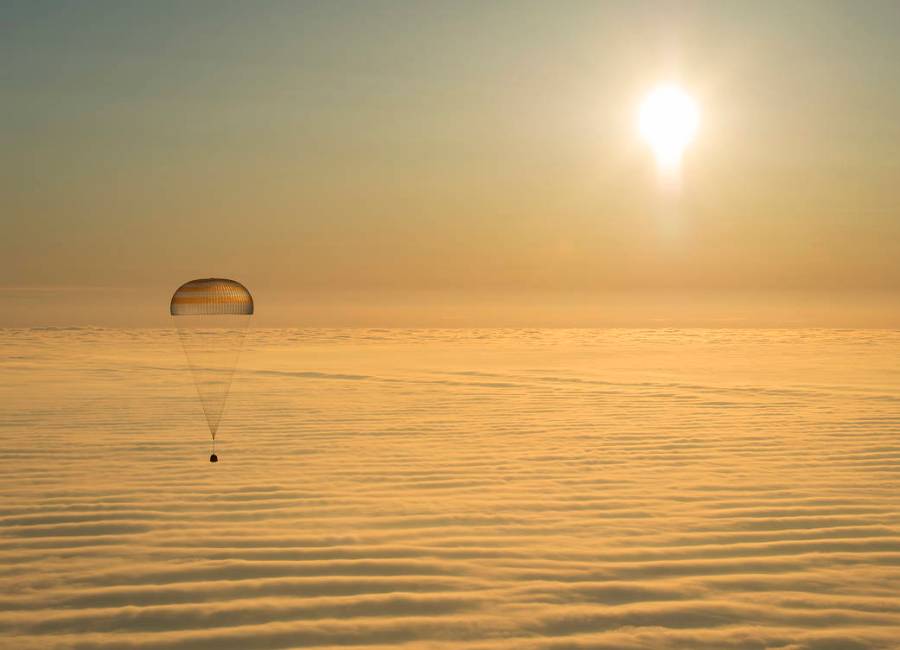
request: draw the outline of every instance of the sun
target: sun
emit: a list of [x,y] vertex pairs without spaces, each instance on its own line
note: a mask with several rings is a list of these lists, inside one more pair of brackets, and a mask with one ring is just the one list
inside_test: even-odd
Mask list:
[[673,169],[679,166],[685,150],[695,136],[699,123],[699,110],[697,104],[684,90],[673,84],[659,85],[647,95],[640,106],[638,123],[640,135],[649,145],[653,151],[659,166],[665,169]]

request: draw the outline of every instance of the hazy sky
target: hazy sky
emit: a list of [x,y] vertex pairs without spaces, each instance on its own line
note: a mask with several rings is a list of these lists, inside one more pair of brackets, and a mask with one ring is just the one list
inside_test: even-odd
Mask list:
[[[220,276],[240,278],[259,296],[360,296],[377,304],[379,294],[541,295],[661,292],[863,292],[900,290],[900,70],[900,4],[893,2],[649,3],[549,2],[370,2],[294,3],[34,2],[5,2],[0,9],[0,73],[2,101],[0,284],[6,324],[40,320],[36,305],[64,304],[66,292],[101,291],[108,309],[110,290],[144,305],[165,300],[178,283],[195,277]],[[657,82],[675,79],[697,99],[702,113],[699,135],[686,155],[680,192],[662,188],[648,149],[638,139],[635,123],[639,101]]]

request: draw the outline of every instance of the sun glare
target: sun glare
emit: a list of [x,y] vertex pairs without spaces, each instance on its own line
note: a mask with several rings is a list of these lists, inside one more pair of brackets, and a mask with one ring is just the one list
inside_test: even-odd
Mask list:
[[643,100],[639,112],[639,133],[652,149],[660,167],[666,169],[676,169],[680,164],[684,151],[695,135],[699,122],[699,112],[696,102],[684,91],[676,85],[664,85],[656,88]]

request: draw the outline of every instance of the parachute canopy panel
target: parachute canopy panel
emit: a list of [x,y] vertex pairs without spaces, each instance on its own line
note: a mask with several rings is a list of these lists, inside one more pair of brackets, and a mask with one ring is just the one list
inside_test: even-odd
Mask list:
[[253,298],[247,289],[240,283],[229,279],[213,278],[192,280],[180,286],[172,297],[170,305],[170,312],[172,316],[187,315],[252,315],[254,311]]

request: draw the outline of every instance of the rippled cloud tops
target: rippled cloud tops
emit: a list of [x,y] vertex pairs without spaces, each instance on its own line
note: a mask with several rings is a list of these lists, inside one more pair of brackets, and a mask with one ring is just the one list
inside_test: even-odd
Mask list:
[[206,463],[208,433],[175,332],[166,330],[34,329],[0,332],[0,648],[239,650],[289,648],[562,649],[822,649],[895,648],[900,632],[900,536],[898,474],[900,467],[900,333],[885,331],[775,330],[251,330],[218,438],[223,462]]

